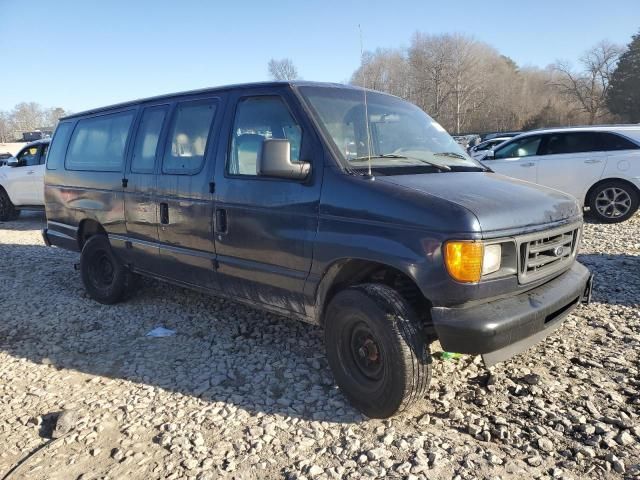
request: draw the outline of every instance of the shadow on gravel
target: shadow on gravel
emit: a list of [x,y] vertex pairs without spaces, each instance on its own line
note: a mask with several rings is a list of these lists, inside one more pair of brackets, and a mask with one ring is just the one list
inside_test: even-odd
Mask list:
[[[255,413],[279,414],[283,416],[344,423],[359,422],[364,418],[350,406],[336,387],[326,361],[321,328],[269,314],[209,296],[146,279],[128,301],[112,306],[101,305],[85,297],[79,274],[72,269],[78,254],[44,246],[0,244],[0,286],[0,349],[12,356],[53,367],[159,387],[210,402],[222,402]],[[144,335],[158,325],[177,330],[175,337],[151,338]],[[69,381],[83,383],[90,379],[79,377]]]
[[46,217],[44,211],[26,210],[21,212],[21,214],[19,218],[15,220],[4,222],[0,221],[0,230],[15,231],[21,231],[38,230],[46,226]]
[[606,255],[590,254],[578,254],[578,260],[586,266],[595,274],[592,300],[595,302],[636,307],[640,306],[640,256],[610,254]]

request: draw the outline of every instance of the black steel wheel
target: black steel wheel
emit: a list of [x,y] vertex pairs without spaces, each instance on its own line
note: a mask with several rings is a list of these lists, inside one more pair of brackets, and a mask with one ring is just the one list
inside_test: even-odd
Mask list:
[[104,304],[113,304],[122,300],[132,284],[132,274],[113,253],[108,238],[104,235],[94,235],[85,242],[81,253],[80,266],[82,281],[87,292],[92,299]]
[[361,284],[337,293],[328,305],[325,317],[325,339],[329,364],[339,387],[352,404],[370,418],[386,418],[406,409],[424,396],[430,382],[431,372],[431,359],[425,337],[419,328],[414,312],[404,299],[392,288],[379,284]]

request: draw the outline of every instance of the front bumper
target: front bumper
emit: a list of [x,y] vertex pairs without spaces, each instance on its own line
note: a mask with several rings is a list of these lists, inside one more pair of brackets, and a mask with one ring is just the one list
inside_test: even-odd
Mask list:
[[478,305],[459,308],[433,307],[432,312],[432,320],[441,344],[445,351],[469,354],[481,354],[486,365],[489,366],[512,357],[540,341],[561,325],[563,319],[579,304],[590,302],[593,275],[582,264],[575,262],[571,269],[554,279],[526,293],[493,301]]

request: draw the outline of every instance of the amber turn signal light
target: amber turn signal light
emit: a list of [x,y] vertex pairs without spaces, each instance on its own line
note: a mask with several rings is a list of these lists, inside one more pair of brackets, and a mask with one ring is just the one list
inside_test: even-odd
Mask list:
[[473,283],[480,281],[482,273],[482,268],[484,252],[484,246],[481,242],[465,241],[448,241],[445,245],[444,259],[448,272],[452,278],[460,282]]

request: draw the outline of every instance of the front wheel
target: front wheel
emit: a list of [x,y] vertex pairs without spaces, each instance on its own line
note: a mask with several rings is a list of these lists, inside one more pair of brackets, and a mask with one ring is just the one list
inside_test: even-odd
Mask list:
[[114,304],[123,299],[126,293],[132,287],[132,274],[113,253],[108,238],[104,235],[94,235],[87,240],[83,247],[80,260],[81,277],[85,288],[91,298],[102,304]]
[[630,218],[635,213],[638,208],[639,200],[638,192],[628,184],[616,181],[611,181],[600,184],[590,195],[589,201],[590,213],[598,220],[605,223],[617,223],[622,222]]
[[15,219],[19,214],[19,210],[17,210],[8,195],[4,189],[0,188],[0,221],[9,221]]
[[347,289],[335,295],[328,306],[325,318],[325,338],[328,360],[338,386],[353,405],[370,418],[386,418],[404,410],[424,396],[431,379],[431,359],[425,337],[420,330],[415,314],[405,300],[392,288],[379,284],[362,284]]

